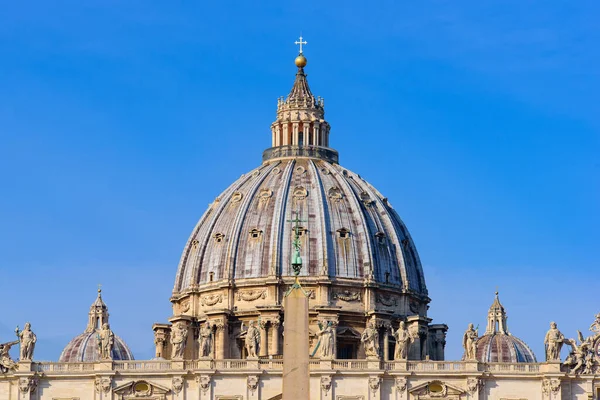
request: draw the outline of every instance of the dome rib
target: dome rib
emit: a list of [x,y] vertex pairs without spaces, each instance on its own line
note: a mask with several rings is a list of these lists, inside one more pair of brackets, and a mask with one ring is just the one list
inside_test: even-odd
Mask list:
[[[197,279],[197,275],[185,276],[187,269],[181,267],[187,264],[191,250],[191,245],[194,238],[198,237],[199,244],[206,242],[205,238],[201,235],[204,224],[208,219],[212,217],[211,223],[206,228],[210,233],[220,214],[229,201],[222,201],[222,199],[229,199],[231,193],[235,192],[239,187],[251,177],[247,174],[234,182],[216,199],[219,199],[216,212],[212,212],[215,205],[214,201],[209,207],[207,211],[202,216],[194,228],[185,245],[183,254],[180,260],[173,292],[179,292],[182,287],[187,287],[196,282],[193,278]],[[200,268],[193,268],[188,272],[193,273],[197,270],[199,274]],[[198,267],[202,261],[198,260]],[[192,263],[196,267],[196,262]]]
[[[388,240],[389,243],[396,242],[400,243],[400,239],[389,214],[385,212],[379,212],[379,210],[387,210],[381,199],[381,195],[377,192],[361,178],[361,180],[371,198],[376,204],[377,210],[370,210],[373,218],[380,217],[377,221],[381,226],[377,228],[385,234],[387,238],[391,238],[394,240]],[[395,268],[392,268],[390,273],[392,280],[392,284],[394,279],[404,288],[408,288],[408,279],[404,273],[404,259],[399,257],[396,251],[393,250],[392,246],[386,246],[386,258],[392,263]],[[382,271],[380,264],[384,262],[378,258],[377,265],[378,279],[385,282],[385,271]],[[380,256],[380,246],[378,246],[375,255]],[[373,234],[370,239],[373,241]]]
[[251,205],[259,188],[268,175],[268,172],[263,173],[262,169],[269,171],[275,168],[271,165],[267,165],[253,171],[254,175],[258,170],[257,180],[251,183],[250,187],[244,194],[238,210],[235,216],[233,226],[233,234],[228,246],[225,261],[225,275],[226,279],[237,278],[238,270],[237,271],[238,251],[242,233],[243,235],[242,229],[245,224],[248,213]]
[[283,272],[281,259],[283,252],[283,236],[286,218],[285,213],[285,207],[283,207],[288,197],[288,191],[283,189],[290,186],[291,179],[295,162],[289,162],[282,174],[281,179],[287,183],[278,189],[283,191],[281,195],[275,197],[275,212],[279,213],[273,218],[272,225],[275,228],[272,232],[271,241],[271,249],[273,249],[273,255],[271,259],[272,264],[270,268],[274,270],[274,276],[281,276]]
[[[317,189],[318,197],[317,206],[320,212],[320,215],[327,215],[330,213],[325,208],[329,206],[325,199],[325,190],[323,182],[318,172],[319,168],[314,160],[310,160],[308,164],[309,164],[311,171],[317,183]],[[320,254],[324,255],[319,266],[319,275],[322,275],[321,271],[325,265],[326,267],[327,276],[330,276],[329,259],[328,255],[329,253],[327,245],[327,241],[321,241],[320,245],[321,249]],[[324,218],[320,220],[321,232],[327,232],[331,231],[330,227],[329,218]]]
[[[354,244],[356,269],[353,277],[367,276],[364,269],[364,260],[366,256],[370,265],[372,265],[371,251],[368,240],[369,231],[360,202],[350,184],[345,178],[344,173],[349,174],[350,172],[338,165],[334,165],[336,182],[341,188],[346,197],[350,203],[348,209],[351,213],[345,217],[347,218],[349,227],[352,228],[350,236]],[[355,223],[353,214],[359,210],[360,225]],[[336,235],[333,231],[331,235]],[[362,235],[364,240],[360,240]]]

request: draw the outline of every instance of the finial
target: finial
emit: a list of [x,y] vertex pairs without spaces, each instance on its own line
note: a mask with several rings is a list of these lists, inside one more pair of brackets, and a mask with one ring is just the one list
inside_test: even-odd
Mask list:
[[301,36],[300,36],[298,41],[293,42],[299,46],[299,54],[296,58],[295,61],[295,65],[299,68],[304,68],[307,64],[307,60],[305,56],[303,54],[303,45],[307,44],[307,42],[303,41],[303,37]]
[[303,37],[301,36],[300,36],[298,41],[295,41],[295,44],[298,45],[299,45],[299,54],[302,54],[303,52],[303,48],[302,46],[307,44],[307,42],[305,41],[303,41]]
[[98,284],[98,290],[97,290],[99,298],[101,295],[102,288],[101,290],[102,284]]

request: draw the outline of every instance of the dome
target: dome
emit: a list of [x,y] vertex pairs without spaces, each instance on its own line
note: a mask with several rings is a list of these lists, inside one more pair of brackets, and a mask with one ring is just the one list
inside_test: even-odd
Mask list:
[[183,292],[191,288],[222,280],[263,279],[278,276],[293,276],[291,265],[292,239],[288,221],[299,215],[303,241],[302,256],[306,263],[300,276],[322,276],[339,279],[371,280],[426,296],[427,291],[417,251],[405,226],[387,199],[360,176],[329,160],[305,157],[269,160],[255,170],[243,175],[213,202],[195,227],[186,245],[177,274],[174,291]]
[[[85,331],[71,340],[63,350],[59,358],[59,362],[95,362],[101,360],[99,348],[99,344],[98,335],[100,331],[100,327],[108,323],[109,314],[108,309],[101,296],[100,288],[96,299],[90,308],[88,325]],[[112,355],[113,360],[134,360],[133,355],[124,341],[115,334]]]
[[[59,362],[93,362],[100,361],[100,356],[97,336],[98,332],[94,331],[92,332],[85,332],[72,339],[63,350],[59,359]],[[114,340],[114,345],[112,355],[114,360],[133,360],[134,358],[130,350],[124,341],[119,337],[115,335]]]
[[[179,261],[172,294],[173,315],[168,321],[194,329],[208,321],[216,334],[215,359],[244,358],[243,336],[249,323],[257,323],[262,331],[260,356],[281,355],[284,295],[295,282],[294,267],[300,267],[299,281],[309,298],[311,338],[316,338],[320,325],[330,323],[338,327],[337,358],[354,358],[365,355],[359,336],[371,320],[381,329],[402,319],[417,338],[409,359],[443,359],[443,347],[428,342],[445,333],[447,326],[440,324],[431,325],[427,313],[429,299],[423,271],[416,247],[405,225],[386,197],[359,175],[340,165],[338,152],[329,146],[330,126],[325,117],[324,99],[313,95],[304,72],[305,62],[300,62],[288,97],[278,99],[275,120],[271,125],[271,146],[263,152],[261,165],[242,175],[213,201],[192,230]],[[156,343],[165,343],[171,328],[170,324],[157,324],[154,328]],[[158,344],[156,354],[169,359],[170,347]],[[188,348],[184,357],[189,360],[199,356],[196,349]]]
[[505,309],[499,300],[497,291],[495,298],[488,312],[488,322],[485,334],[477,339],[476,346],[477,344],[476,355],[478,360],[482,362],[524,363],[533,363],[537,362],[534,353],[524,341],[514,336],[508,331],[507,322],[507,317]]
[[533,363],[537,362],[533,351],[520,339],[510,334],[501,334],[495,333],[493,334],[487,334],[478,339],[477,346],[477,359],[482,362],[524,363]]

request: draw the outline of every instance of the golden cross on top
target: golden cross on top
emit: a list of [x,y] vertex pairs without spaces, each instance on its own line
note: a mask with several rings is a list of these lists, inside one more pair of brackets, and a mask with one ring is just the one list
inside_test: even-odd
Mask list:
[[301,36],[300,35],[299,40],[295,41],[294,44],[299,45],[299,54],[302,54],[303,52],[303,45],[305,45],[308,43],[305,41],[303,41],[303,37]]
[[98,284],[98,292],[100,293],[101,292],[102,284]]

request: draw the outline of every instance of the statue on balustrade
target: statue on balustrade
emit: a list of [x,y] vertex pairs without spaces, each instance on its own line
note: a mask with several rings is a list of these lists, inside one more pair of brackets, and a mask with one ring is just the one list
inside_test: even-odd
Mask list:
[[200,329],[199,335],[200,339],[200,358],[207,358],[211,357],[212,353],[213,333],[210,323],[207,321]]
[[103,360],[112,360],[113,358],[112,353],[114,345],[114,334],[110,328],[109,324],[105,323],[102,327],[98,334],[98,344],[100,351],[100,358]]
[[260,336],[260,331],[256,326],[255,321],[250,321],[249,326],[246,332],[245,341],[245,346],[247,353],[247,358],[256,358],[259,350]]
[[463,347],[465,351],[463,358],[464,360],[473,361],[477,360],[477,341],[479,336],[478,333],[478,329],[475,329],[473,324],[471,322],[468,327],[463,336]]
[[368,324],[361,337],[361,341],[364,345],[365,351],[367,358],[380,358],[379,335],[375,325],[375,322],[371,320]]
[[564,339],[563,342],[571,346],[571,351],[564,362],[565,366],[570,367],[570,372],[574,374],[595,374],[600,360],[596,360],[600,355],[596,355],[594,347],[600,341],[600,314],[597,314],[594,321],[589,329],[594,334],[586,338],[585,339],[581,332],[577,330],[579,343],[578,345],[576,339]]
[[595,315],[595,320],[591,325],[589,329],[591,331],[594,333],[593,337],[596,338],[600,337],[600,313],[599,313]]
[[183,359],[187,341],[188,332],[187,328],[183,322],[177,322],[173,327],[171,332],[171,336],[170,340],[172,345],[172,359],[177,360]]
[[17,341],[0,344],[0,373],[4,374],[12,370],[17,370],[17,364],[10,356],[9,352],[12,346],[18,344],[20,340],[15,340]]
[[395,339],[396,342],[394,356],[394,360],[406,360],[408,352],[409,347],[412,341],[411,337],[408,331],[405,326],[405,322],[401,320],[398,330],[394,331],[392,326],[392,335]]
[[557,325],[555,322],[551,322],[550,329],[547,333],[544,341],[546,353],[546,361],[560,361],[560,354],[565,338],[563,334],[557,329]]
[[320,354],[321,358],[329,359],[334,358],[334,340],[335,330],[332,321],[328,321],[324,327],[320,320],[318,324],[321,329],[317,334],[320,337],[318,346],[320,347]]
[[19,329],[17,326],[16,333],[20,343],[20,361],[28,361],[32,360],[33,356],[34,348],[37,340],[36,336],[31,329],[31,325],[28,321],[25,326],[23,331],[19,331]]

